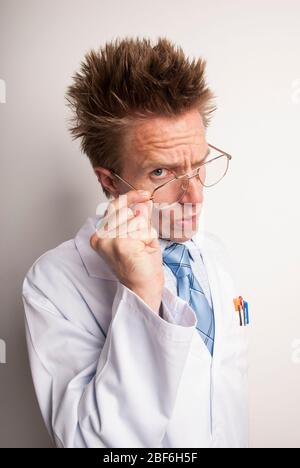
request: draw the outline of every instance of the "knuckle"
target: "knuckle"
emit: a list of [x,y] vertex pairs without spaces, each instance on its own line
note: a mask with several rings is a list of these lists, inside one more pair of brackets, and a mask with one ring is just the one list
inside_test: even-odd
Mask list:
[[98,233],[96,233],[92,235],[90,239],[90,246],[95,250],[96,250],[98,246],[99,238],[97,234]]
[[115,238],[113,242],[112,240],[112,250],[113,254],[115,257],[119,257],[122,256],[126,249],[126,245],[122,241],[122,239]]

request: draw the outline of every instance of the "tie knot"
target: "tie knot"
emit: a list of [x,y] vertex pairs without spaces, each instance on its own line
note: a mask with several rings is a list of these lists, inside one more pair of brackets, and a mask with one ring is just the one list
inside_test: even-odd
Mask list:
[[180,243],[173,243],[164,250],[163,255],[163,263],[167,265],[172,271],[174,275],[178,278],[189,275],[191,272],[190,259],[190,255],[188,250],[186,246]]

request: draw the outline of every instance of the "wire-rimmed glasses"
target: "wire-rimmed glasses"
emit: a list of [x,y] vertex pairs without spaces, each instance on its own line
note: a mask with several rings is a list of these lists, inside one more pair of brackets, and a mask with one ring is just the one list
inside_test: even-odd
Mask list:
[[[181,200],[188,189],[190,179],[197,177],[201,184],[205,187],[212,187],[222,180],[228,171],[229,162],[232,158],[232,156],[226,152],[210,144],[208,144],[210,150],[209,153],[203,162],[191,172],[183,175],[177,175],[173,172],[169,171],[171,174],[164,178],[165,180],[153,189],[143,188],[143,189],[151,191],[151,195],[150,199],[155,203],[163,204],[169,206],[177,203]],[[112,169],[112,173],[120,180],[132,189],[139,190],[120,176]]]

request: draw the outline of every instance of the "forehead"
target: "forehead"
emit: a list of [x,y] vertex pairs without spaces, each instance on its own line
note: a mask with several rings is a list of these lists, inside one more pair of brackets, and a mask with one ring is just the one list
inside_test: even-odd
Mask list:
[[203,160],[208,147],[206,140],[205,129],[201,116],[198,110],[192,110],[175,117],[151,117],[135,123],[127,135],[126,148],[126,164],[124,168],[124,176],[128,174],[145,174],[157,167],[167,167],[179,173],[185,173],[190,169],[191,164],[195,166],[198,162]]
[[130,144],[132,151],[136,154],[147,153],[149,154],[156,150],[169,150],[180,145],[198,145],[205,144],[205,130],[201,116],[197,110],[192,110],[178,116],[170,117],[152,117],[136,124],[133,128],[131,133]]

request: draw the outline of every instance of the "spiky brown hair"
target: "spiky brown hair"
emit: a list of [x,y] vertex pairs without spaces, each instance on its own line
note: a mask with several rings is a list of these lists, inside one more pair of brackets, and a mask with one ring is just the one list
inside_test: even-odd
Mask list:
[[[124,146],[124,138],[129,128],[136,120],[154,116],[172,117],[193,108],[198,108],[205,127],[209,125],[211,114],[216,108],[213,103],[214,95],[206,84],[205,75],[206,60],[200,58],[192,61],[187,58],[181,48],[165,38],[160,37],[153,46],[150,39],[119,38],[106,44],[97,51],[92,50],[85,55],[85,60],[81,62],[81,69],[73,77],[73,84],[67,88],[66,98],[73,113],[70,129],[73,139],[81,138],[81,149],[89,158],[93,167],[101,166],[121,173],[124,154],[120,149]],[[108,198],[109,193],[103,189]]]

